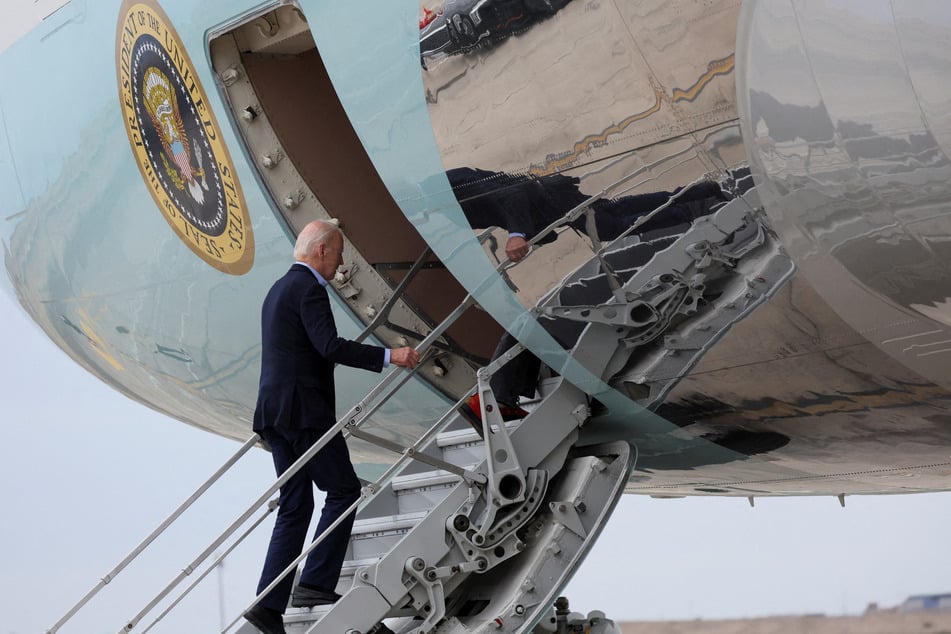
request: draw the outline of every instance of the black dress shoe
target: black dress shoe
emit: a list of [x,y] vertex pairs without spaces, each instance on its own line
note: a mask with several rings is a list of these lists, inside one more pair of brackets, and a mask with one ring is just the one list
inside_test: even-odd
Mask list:
[[255,605],[243,617],[264,634],[286,634],[282,615],[278,611],[259,605]]
[[308,588],[298,584],[293,592],[291,603],[292,607],[306,608],[332,604],[342,597],[337,592]]

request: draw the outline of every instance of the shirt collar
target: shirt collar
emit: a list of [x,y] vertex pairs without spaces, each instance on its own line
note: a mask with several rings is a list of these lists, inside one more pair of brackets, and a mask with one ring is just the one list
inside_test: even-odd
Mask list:
[[299,264],[305,267],[312,272],[320,284],[322,286],[326,286],[328,282],[311,266],[305,262],[297,261],[296,264]]

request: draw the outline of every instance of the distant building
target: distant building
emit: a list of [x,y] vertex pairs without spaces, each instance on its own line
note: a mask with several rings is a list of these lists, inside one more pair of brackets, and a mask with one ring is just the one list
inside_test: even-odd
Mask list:
[[916,595],[908,597],[902,604],[899,609],[900,612],[905,613],[929,611],[951,612],[951,593],[947,594],[923,595]]

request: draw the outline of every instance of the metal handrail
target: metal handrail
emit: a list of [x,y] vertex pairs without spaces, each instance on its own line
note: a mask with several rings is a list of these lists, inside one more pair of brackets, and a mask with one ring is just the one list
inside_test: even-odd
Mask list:
[[196,489],[194,493],[188,498],[122,560],[117,564],[61,618],[47,630],[47,634],[54,634],[93,598],[100,591],[113,580],[179,517],[261,439],[258,435],[254,434],[210,477]]
[[[400,298],[401,299],[409,285],[418,273],[425,265],[428,258],[433,252],[431,247],[427,247],[415,262],[374,317],[353,341],[362,342],[382,324],[386,321],[392,309]],[[481,244],[492,237],[493,226],[482,231],[476,238]]]
[[[242,525],[248,520],[255,510],[274,494],[329,442],[334,435],[345,427],[359,425],[366,417],[364,413],[369,403],[374,401],[383,394],[389,386],[402,372],[398,367],[389,373],[377,384],[296,461],[220,535],[155,596],[152,600],[120,629],[120,633],[132,631],[142,618],[152,610],[201,564]],[[445,320],[429,333],[415,350],[425,352],[435,340],[442,336],[449,327],[467,310],[476,302],[472,295],[467,295]],[[414,374],[423,366],[417,365],[409,374]],[[393,392],[405,383],[406,378]]]
[[[416,454],[413,447],[403,448],[385,439],[364,432],[356,433],[359,425],[396,393],[417,371],[408,372],[388,394],[383,394],[400,372],[395,368],[288,469],[261,497],[186,567],[144,608],[119,631],[128,633],[179,584],[207,559],[210,554],[236,531],[264,501],[276,492],[330,441],[334,434],[343,431],[392,451],[402,450],[403,457],[387,470],[386,475],[410,459],[431,461]],[[671,205],[686,188],[671,197],[667,202],[640,218],[619,237],[605,245],[601,244],[594,225],[592,204],[605,197],[613,190],[670,157],[645,166],[609,185],[547,226],[526,242],[532,247],[551,231],[569,223],[586,213],[596,256],[605,264],[603,254],[609,247]],[[46,634],[53,634],[132,561],[260,439],[254,434],[245,445],[142,543],[108,574],[61,619]],[[427,247],[376,316],[358,336],[357,341],[367,338],[384,320],[433,251]],[[463,302],[418,345],[417,351],[425,352],[475,301],[472,295],[467,295]],[[365,491],[349,510],[311,544],[285,573],[289,573],[332,530],[368,496]],[[222,560],[224,554],[191,585],[150,625],[149,630],[180,601]],[[437,465],[474,482],[483,481],[485,477],[440,461]],[[444,426],[454,411],[473,392],[473,388],[429,430]],[[507,257],[496,265],[496,271],[504,275],[506,268],[514,262]],[[232,545],[225,554],[229,553],[262,521],[262,517]],[[490,227],[477,237],[480,243],[492,233]],[[269,585],[248,609],[273,588]],[[371,408],[367,405],[382,396]],[[283,574],[271,586],[277,585]],[[382,478],[369,488],[377,486]]]
[[[470,483],[484,484],[488,481],[485,475],[473,472],[421,454],[420,450],[428,444],[452,419],[454,415],[466,400],[475,393],[478,383],[469,390],[453,405],[423,434],[409,447],[404,448],[387,440],[367,434],[361,434],[355,428],[351,430],[352,435],[401,454],[401,458],[392,464],[374,483],[363,487],[360,498],[351,505],[336,521],[313,540],[292,563],[287,566],[270,584],[255,597],[245,610],[222,630],[223,634],[237,624],[239,620],[288,575],[295,571],[297,567],[349,514],[358,510],[359,505],[391,478],[408,460],[416,460],[442,468],[454,473]],[[490,375],[494,373],[525,349],[523,344],[517,342],[484,370]],[[367,411],[356,425],[360,424],[373,412],[374,408]],[[318,442],[324,441],[323,436]]]
[[[475,391],[475,385],[452,406],[423,434],[410,446],[402,449],[401,458],[388,467],[374,483],[363,487],[360,498],[356,501],[330,526],[313,540],[292,563],[288,565],[274,581],[257,595],[247,607],[220,632],[224,634],[238,623],[240,619],[266,595],[278,585],[283,578],[295,571],[297,567],[310,553],[318,545],[351,513],[356,511],[361,503],[374,493],[398,471],[408,460],[420,460],[420,450],[450,422],[458,409]],[[483,482],[487,480],[484,475],[465,470],[465,474],[461,476],[469,482]],[[323,436],[318,443],[324,440]]]
[[427,259],[432,253],[432,248],[428,246],[427,247],[394,290],[392,295],[383,305],[376,315],[359,335],[353,340],[357,342],[361,342],[368,336],[375,331],[377,327],[385,321],[393,307],[402,296],[406,289],[424,265]]
[[602,247],[601,252],[605,251],[618,241],[629,235],[638,228],[649,221],[659,213],[669,207],[687,191],[691,187],[705,180],[705,176],[692,181],[687,185],[681,188],[681,190],[669,197],[667,201],[648,213],[640,217],[627,229],[616,238]]
[[[601,243],[594,224],[593,203],[604,198],[610,192],[637,176],[669,160],[668,156],[640,168],[605,187],[599,192],[578,205],[537,233],[527,244],[533,246],[551,231],[575,220],[583,213],[587,213],[586,224],[592,244],[592,251],[598,259],[607,275],[613,293],[617,294],[620,289],[620,284],[616,273],[604,257],[605,253],[621,240],[628,236],[664,210],[670,207],[687,189],[703,181],[705,177],[696,179],[671,196],[667,201],[650,212],[638,218],[629,228],[607,243]],[[555,297],[572,281],[566,277],[557,287],[546,293],[544,297]],[[506,259],[499,267],[507,266],[511,261]],[[688,158],[675,165],[675,167],[693,159]],[[521,264],[530,254],[514,264]],[[688,152],[689,149],[678,153],[673,156]]]
[[[346,422],[342,431],[345,436],[352,435],[387,449],[394,450],[395,443],[367,434],[360,434],[356,428],[370,417],[410,379],[416,371],[404,373],[389,394],[377,400],[357,417]],[[366,487],[370,492],[387,480],[396,467],[402,466],[408,458],[427,462],[428,456],[419,453],[419,448],[430,439],[434,431],[444,427],[451,418],[451,414],[472,393],[471,389],[466,395],[410,447],[399,447],[399,452],[405,456],[374,483]],[[276,499],[269,502],[269,510],[246,531],[191,584],[155,619],[143,633],[147,632],[169,613],[182,600],[238,545],[257,527],[276,506]],[[323,538],[339,524],[338,520],[316,538],[308,548],[304,550],[300,558],[277,577],[274,586],[295,568]],[[485,477],[467,470],[462,470],[461,477],[472,482],[485,482]],[[269,585],[245,611],[256,605],[257,601],[272,589]],[[242,617],[238,616],[224,631],[233,626]],[[345,517],[356,507],[352,507],[340,517]],[[458,473],[459,468],[451,465],[453,473]],[[425,355],[420,361],[419,366],[425,362]],[[325,437],[332,437],[332,429]],[[360,500],[365,499],[368,495],[362,494]],[[324,441],[324,436],[318,442]]]
[[333,426],[277,479],[251,506],[226,528],[224,532],[199,554],[143,608],[120,629],[119,633],[132,631],[145,615],[149,613],[201,564],[242,525],[247,521],[257,508],[273,495],[331,440],[335,434],[340,431],[362,411],[367,400],[371,400],[398,375],[398,368],[396,368],[371,390],[367,397],[351,409],[347,416]]
[[[306,557],[321,543],[352,513],[357,512],[361,505],[409,460],[415,459],[449,471],[472,483],[485,483],[485,476],[418,453],[419,449],[444,427],[467,398],[474,393],[475,385],[458,401],[411,447],[405,448],[387,439],[358,430],[359,426],[378,408],[400,388],[398,387],[372,407],[360,414],[361,407],[376,396],[374,389],[354,407],[348,417],[355,413],[359,415],[333,427],[313,447],[321,447],[340,429],[347,430],[349,434],[388,450],[401,453],[401,457],[389,467],[379,479],[362,489],[360,497],[333,523],[319,535],[264,589],[252,601],[245,610],[222,630],[222,634],[229,630],[266,595],[279,585],[286,576],[292,574]],[[527,241],[529,246],[533,246],[552,230],[568,223],[587,212],[595,253],[606,267],[603,256],[606,247],[601,244],[594,225],[592,204],[653,165],[649,165],[618,180],[567,213]],[[427,248],[398,286],[381,311],[360,335],[362,340],[383,321],[432,251]],[[506,363],[525,347],[517,342],[508,352],[486,368],[490,373]],[[473,302],[471,294],[436,330],[444,330],[458,317],[457,312],[467,309]],[[679,197],[679,192],[664,204],[638,220],[632,228],[642,225]],[[436,338],[435,330],[419,345],[418,350],[425,350]],[[512,261],[507,257],[498,263],[495,271],[503,274]],[[494,228],[489,228],[479,236],[479,242]]]
[[243,533],[224,551],[211,563],[205,571],[200,575],[160,614],[155,619],[141,634],[146,634],[176,607],[204,578],[220,565],[226,557],[252,533],[278,506],[278,498],[274,498],[268,502],[266,511]]

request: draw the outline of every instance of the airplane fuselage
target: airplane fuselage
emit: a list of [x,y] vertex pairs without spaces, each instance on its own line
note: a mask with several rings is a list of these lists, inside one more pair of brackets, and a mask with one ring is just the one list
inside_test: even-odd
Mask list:
[[[947,42],[951,13],[941,2],[721,2],[527,3],[512,20],[477,2],[424,28],[447,28],[444,42],[420,47],[419,2],[376,2],[355,8],[313,0],[285,3],[144,0],[69,4],[0,56],[0,176],[8,289],[54,342],[85,368],[129,397],[185,422],[231,438],[248,438],[258,382],[261,302],[270,284],[290,266],[293,236],[310,219],[337,218],[347,238],[348,265],[336,278],[335,311],[342,336],[357,337],[427,247],[433,254],[375,338],[388,346],[417,342],[469,292],[479,302],[443,340],[439,356],[377,415],[376,422],[395,437],[432,422],[473,383],[505,328],[560,374],[602,403],[579,442],[628,439],[641,453],[627,492],[661,495],[763,495],[915,492],[950,489],[947,262],[951,104]],[[577,193],[615,200],[710,180],[729,189],[748,166],[764,212],[750,202],[751,247],[715,264],[742,231],[734,226],[699,278],[660,280],[653,292],[694,298],[696,309],[647,307],[624,323],[618,338],[632,341],[608,377],[590,372],[545,325],[551,292],[593,258],[590,228],[563,228],[502,280],[489,247],[483,248],[446,171],[471,168],[543,182],[554,174],[577,179]],[[339,409],[344,412],[372,386],[377,377],[341,368],[337,372]],[[389,459],[371,446],[353,444],[361,472],[376,473]],[[667,248],[692,228],[642,238]],[[496,231],[499,255],[508,236]]]

